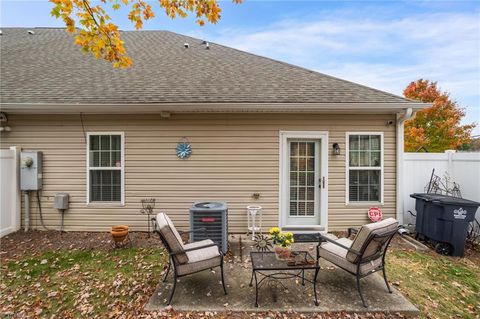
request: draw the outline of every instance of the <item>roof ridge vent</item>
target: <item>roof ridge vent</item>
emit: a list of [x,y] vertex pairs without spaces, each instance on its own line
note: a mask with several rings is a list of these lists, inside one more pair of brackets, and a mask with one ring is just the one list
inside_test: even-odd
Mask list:
[[35,33],[33,30],[29,30],[27,31],[29,35],[34,35]]

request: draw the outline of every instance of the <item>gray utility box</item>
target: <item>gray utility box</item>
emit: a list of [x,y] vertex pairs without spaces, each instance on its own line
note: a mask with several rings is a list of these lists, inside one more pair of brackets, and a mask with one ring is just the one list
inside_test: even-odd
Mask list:
[[42,189],[43,177],[43,153],[39,151],[22,151],[20,155],[20,187],[22,191],[38,190]]
[[58,209],[59,210],[67,210],[69,207],[69,194],[67,193],[56,193],[54,199],[54,208]]
[[198,203],[194,203],[190,209],[190,227],[192,231],[190,239],[191,242],[200,241],[206,239],[210,239],[219,246],[221,251],[225,254],[228,250],[228,207],[226,202],[200,202]]

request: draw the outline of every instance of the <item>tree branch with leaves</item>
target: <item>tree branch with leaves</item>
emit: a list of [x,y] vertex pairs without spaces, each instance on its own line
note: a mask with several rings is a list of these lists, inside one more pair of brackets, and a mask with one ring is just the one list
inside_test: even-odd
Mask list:
[[[49,0],[54,6],[50,14],[58,19],[62,19],[66,26],[67,32],[75,36],[75,43],[80,46],[85,53],[91,53],[94,57],[108,61],[115,67],[126,68],[132,65],[132,61],[127,52],[121,39],[118,27],[112,20],[106,11],[107,6],[118,11],[122,6],[129,7],[128,19],[132,22],[136,30],[142,29],[144,21],[154,18],[154,13],[150,4],[143,0],[101,0],[95,5],[89,0]],[[195,14],[197,23],[202,27],[207,21],[213,24],[219,22],[221,10],[217,0],[158,0],[160,7],[164,9],[167,16],[174,19],[178,16],[184,18],[191,14]],[[232,0],[238,4],[243,0]]]
[[432,103],[432,107],[418,111],[413,119],[406,121],[405,126],[405,151],[410,152],[414,152],[423,146],[430,152],[443,152],[448,149],[458,149],[472,141],[471,133],[477,123],[462,125],[461,120],[465,115],[465,111],[456,102],[452,100],[447,92],[442,92],[437,86],[437,82],[432,82],[428,80],[420,79],[416,81],[411,82],[403,92],[405,97],[427,103]]

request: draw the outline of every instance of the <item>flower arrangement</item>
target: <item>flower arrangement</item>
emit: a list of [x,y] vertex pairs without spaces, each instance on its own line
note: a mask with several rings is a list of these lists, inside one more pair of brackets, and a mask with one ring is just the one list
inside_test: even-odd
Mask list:
[[290,246],[294,241],[293,234],[294,233],[288,232],[282,233],[278,227],[274,227],[269,230],[269,233],[272,239],[274,244],[279,246],[286,247]]
[[289,232],[282,233],[278,227],[274,227],[269,230],[269,234],[275,246],[274,250],[277,258],[281,260],[285,260],[291,257],[289,246],[294,242],[293,233]]

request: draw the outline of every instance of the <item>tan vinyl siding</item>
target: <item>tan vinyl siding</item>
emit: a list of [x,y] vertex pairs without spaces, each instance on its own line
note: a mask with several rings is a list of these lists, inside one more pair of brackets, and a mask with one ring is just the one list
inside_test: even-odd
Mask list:
[[[366,212],[368,205],[345,205],[345,132],[384,131],[384,215],[395,217],[395,125],[387,126],[387,120],[394,120],[394,115],[264,114],[172,114],[171,118],[164,119],[157,115],[83,115],[84,132],[125,132],[125,207],[107,207],[86,203],[86,144],[79,115],[8,115],[12,132],[2,134],[1,147],[17,146],[31,150],[40,150],[44,152],[44,188],[41,193],[44,219],[48,226],[57,227],[60,222],[60,214],[52,207],[53,195],[58,192],[68,192],[71,196],[70,208],[65,215],[66,230],[107,230],[109,226],[116,224],[127,224],[136,229],[146,229],[146,218],[139,213],[141,198],[155,197],[157,201],[156,212],[164,211],[170,214],[175,222],[182,228],[188,228],[188,209],[194,201],[209,200],[223,200],[229,203],[229,231],[238,233],[246,231],[246,205],[255,203],[264,207],[264,224],[269,227],[278,225],[279,167],[279,131],[329,131],[329,230],[335,230],[367,222]],[[175,154],[175,145],[185,136],[192,145],[193,155],[187,160],[179,160]],[[36,200],[32,199],[31,222],[34,227],[41,228]],[[336,141],[341,147],[341,156],[330,155],[331,146]],[[252,195],[255,191],[261,194],[260,200],[253,200]]]

